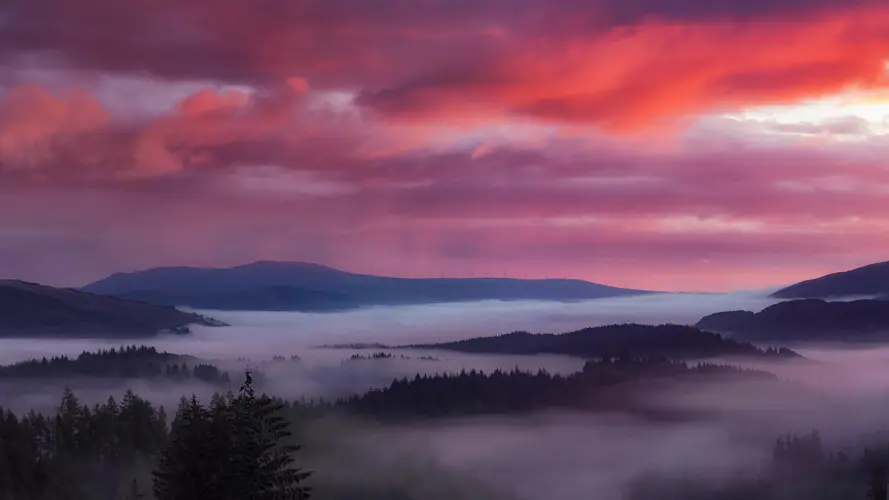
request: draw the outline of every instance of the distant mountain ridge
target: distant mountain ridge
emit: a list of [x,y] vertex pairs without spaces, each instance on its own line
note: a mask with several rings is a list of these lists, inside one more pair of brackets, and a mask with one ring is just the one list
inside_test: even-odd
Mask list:
[[819,299],[800,299],[777,303],[757,313],[750,311],[729,311],[712,314],[701,319],[695,326],[705,330],[729,334],[740,339],[756,341],[866,341],[889,339],[889,300],[865,299],[846,302],[838,301],[829,302]]
[[531,280],[508,278],[399,278],[351,273],[320,265],[300,262],[281,262],[262,261],[228,268],[165,267],[130,273],[118,273],[83,287],[83,291],[141,300],[154,303],[208,309],[233,310],[338,310],[377,305],[404,305],[489,300],[543,300],[566,301],[655,293],[649,291],[625,289],[573,279],[545,279]]
[[667,324],[661,325],[622,324],[587,328],[562,334],[534,334],[522,331],[496,336],[474,338],[452,342],[401,346],[400,348],[446,350],[482,354],[508,354],[521,355],[552,354],[591,358],[604,358],[628,356],[632,358],[649,357],[664,357],[672,359],[700,359],[726,357],[747,357],[792,358],[800,356],[789,349],[761,349],[749,343],[726,338],[720,335],[689,326]]
[[847,271],[834,273],[817,278],[806,280],[774,292],[771,297],[786,299],[819,298],[823,299],[840,297],[873,296],[884,294],[889,294],[889,262],[879,262]]
[[0,337],[32,336],[63,337],[102,336],[120,337],[153,335],[162,332],[187,333],[189,325],[200,324],[211,326],[221,326],[225,324],[200,315],[181,311],[174,308],[141,302],[132,301],[65,288],[57,288],[15,280],[0,280]]

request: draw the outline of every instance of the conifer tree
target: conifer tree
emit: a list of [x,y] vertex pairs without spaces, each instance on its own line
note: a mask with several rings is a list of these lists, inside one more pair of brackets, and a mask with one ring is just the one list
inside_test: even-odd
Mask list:
[[157,500],[181,500],[203,498],[218,498],[213,496],[217,491],[218,479],[207,462],[213,457],[207,453],[212,449],[208,446],[210,437],[209,413],[198,401],[194,395],[190,400],[182,399],[172,426],[170,442],[160,457],[157,467],[152,473],[154,492]]
[[309,489],[301,484],[311,474],[293,466],[295,453],[300,447],[285,442],[290,438],[289,424],[280,414],[284,404],[265,395],[256,397],[251,374],[248,370],[245,383],[236,397],[215,395],[209,408],[203,407],[195,397],[181,402],[173,424],[169,443],[153,473],[154,490],[157,500],[191,500],[197,498],[220,500],[305,500],[309,498]]
[[294,454],[300,450],[299,446],[287,443],[290,437],[289,424],[281,414],[283,403],[266,395],[256,397],[253,385],[252,373],[248,370],[245,375],[245,382],[232,404],[235,410],[235,451],[237,476],[243,479],[245,497],[254,500],[304,500],[309,498],[311,489],[301,484],[310,476],[310,472],[294,467]]

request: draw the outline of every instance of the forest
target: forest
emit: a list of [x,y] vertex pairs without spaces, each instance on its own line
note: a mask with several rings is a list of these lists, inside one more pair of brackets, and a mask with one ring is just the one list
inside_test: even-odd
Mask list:
[[182,399],[171,422],[163,407],[158,407],[128,391],[119,403],[112,397],[104,404],[91,407],[82,404],[71,391],[65,390],[55,416],[32,413],[22,416],[0,409],[0,498],[20,500],[108,500],[149,498],[150,493],[158,500],[215,499],[307,499],[310,490],[301,483],[311,474],[292,466],[298,447],[288,444],[289,422],[283,418],[281,402],[264,395],[256,396],[249,371],[245,383],[237,395],[216,395],[207,407],[194,398]]
[[[397,491],[370,495],[346,491],[313,492],[311,472],[301,465],[299,441],[307,436],[301,432],[319,421],[342,418],[395,423],[466,416],[527,414],[549,410],[592,412],[628,410],[667,384],[741,380],[784,383],[768,372],[710,363],[691,364],[660,357],[638,358],[623,357],[589,360],[580,372],[564,375],[519,370],[483,372],[473,370],[452,374],[424,375],[394,380],[389,386],[339,400],[285,401],[254,392],[254,374],[248,371],[239,393],[219,392],[205,405],[195,397],[181,399],[173,414],[128,390],[119,401],[112,397],[102,404],[86,405],[70,390],[65,390],[54,414],[18,414],[0,408],[0,499],[7,500],[179,500],[199,498],[216,499],[305,499],[316,492],[319,498],[381,500],[413,498]],[[649,474],[636,478],[627,489],[627,500],[795,500],[803,497],[824,500],[861,498],[876,486],[876,498],[881,498],[882,465],[889,459],[889,440],[874,442],[867,450],[827,450],[818,434],[781,436],[775,443],[770,462],[762,474],[718,481],[697,477]],[[134,347],[92,355],[108,359],[171,356]]]
[[709,363],[691,365],[661,357],[647,358],[609,358],[587,362],[581,371],[565,376],[543,371],[529,372],[516,369],[509,371],[496,370],[490,373],[473,370],[457,374],[417,375],[412,379],[403,378],[393,381],[387,388],[377,389],[339,401],[337,406],[349,412],[385,418],[445,417],[492,414],[512,414],[546,410],[569,410],[592,411],[627,410],[637,406],[651,386],[645,382],[690,381],[711,381],[720,376],[736,379],[778,380],[772,373]]
[[196,358],[158,351],[153,347],[132,345],[90,352],[83,352],[74,359],[64,356],[55,356],[50,358],[34,359],[0,367],[0,379],[16,379],[90,377],[121,379],[161,379],[172,381],[196,380],[208,383],[226,386],[230,383],[229,375],[212,364],[198,362]]

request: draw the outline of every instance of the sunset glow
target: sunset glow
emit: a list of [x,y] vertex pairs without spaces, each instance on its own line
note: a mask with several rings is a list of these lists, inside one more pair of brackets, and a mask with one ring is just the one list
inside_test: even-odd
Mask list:
[[620,286],[668,290],[759,289],[889,258],[889,5],[885,1],[839,0],[590,1],[500,0],[270,0],[259,7],[241,0],[113,1],[14,0],[0,6],[0,275],[75,286],[111,273],[165,265],[229,266],[257,260],[307,260],[351,271],[404,276],[573,277]]

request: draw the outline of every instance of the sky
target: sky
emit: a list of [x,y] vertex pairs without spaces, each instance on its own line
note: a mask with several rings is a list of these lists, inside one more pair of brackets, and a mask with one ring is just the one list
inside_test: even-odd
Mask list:
[[881,0],[293,0],[7,0],[0,4],[0,276],[68,286],[80,285],[114,272],[168,265],[230,266],[257,260],[302,260],[359,272],[404,276],[573,277],[620,286],[661,290],[716,291],[778,285],[889,258],[889,4]]

